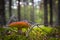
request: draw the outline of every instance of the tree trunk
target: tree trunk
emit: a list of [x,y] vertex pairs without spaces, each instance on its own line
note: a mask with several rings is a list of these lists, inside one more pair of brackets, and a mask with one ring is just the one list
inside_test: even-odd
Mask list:
[[44,26],[48,26],[48,12],[47,7],[48,9],[47,4],[47,0],[44,0]]
[[49,0],[50,12],[50,26],[54,25],[53,24],[53,10],[52,12],[53,8],[52,10],[53,6],[52,8],[52,2],[54,1],[50,0]]
[[32,7],[30,15],[31,19],[31,20],[33,23],[35,19],[34,18],[34,0],[32,0]]
[[12,15],[12,7],[11,9],[12,4],[12,0],[9,0],[9,17],[13,16]]
[[[24,4],[24,20],[27,20],[27,6],[28,5]],[[25,3],[28,1],[26,0],[22,1]]]
[[20,1],[22,0],[18,0],[18,21],[22,20],[21,19],[20,7]]
[[4,0],[0,0],[0,25],[5,25],[6,23],[5,12],[5,1]]

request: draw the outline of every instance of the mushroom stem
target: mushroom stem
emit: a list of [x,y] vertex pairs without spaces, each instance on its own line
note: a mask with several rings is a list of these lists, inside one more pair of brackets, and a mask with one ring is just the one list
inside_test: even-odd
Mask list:
[[22,34],[22,31],[20,30],[17,31],[19,32],[17,33]]
[[18,28],[18,34],[22,35],[22,28]]

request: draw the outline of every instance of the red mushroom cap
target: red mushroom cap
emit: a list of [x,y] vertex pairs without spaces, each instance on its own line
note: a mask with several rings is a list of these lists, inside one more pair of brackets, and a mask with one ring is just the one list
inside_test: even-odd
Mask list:
[[13,22],[9,24],[9,27],[13,27],[22,28],[29,28],[30,26],[31,25],[27,22],[22,21],[18,22]]

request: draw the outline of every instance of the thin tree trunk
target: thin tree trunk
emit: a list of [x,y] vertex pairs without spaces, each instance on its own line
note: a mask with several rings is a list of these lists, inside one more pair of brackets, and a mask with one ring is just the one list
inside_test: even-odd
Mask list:
[[[27,20],[27,7],[26,9],[27,5],[24,4],[24,20]],[[23,2],[26,3],[26,1]]]
[[4,0],[0,0],[0,25],[5,25],[6,23],[5,12],[5,1]]
[[30,14],[31,20],[33,23],[34,21],[34,0],[32,0],[32,9]]
[[21,19],[20,7],[20,1],[22,0],[18,0],[18,21],[22,20]]
[[9,0],[9,17],[13,16],[12,15],[12,7],[11,9],[12,4],[12,0]]
[[50,24],[52,27],[53,23],[53,11],[52,2],[54,1],[50,0],[49,0],[50,10]]
[[47,0],[44,0],[44,26],[48,26],[48,12],[47,7],[48,9],[47,4]]

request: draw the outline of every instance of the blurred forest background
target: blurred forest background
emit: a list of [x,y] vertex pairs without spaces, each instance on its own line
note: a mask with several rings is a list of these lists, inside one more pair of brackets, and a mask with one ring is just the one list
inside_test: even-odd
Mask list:
[[[4,10],[5,14],[5,22],[4,23],[6,24],[14,14],[15,17],[15,20],[20,20],[18,21],[24,20],[28,20],[29,22],[33,22],[43,24],[52,24],[50,25],[55,24],[53,25],[58,24],[58,18],[59,20],[58,15],[59,12],[57,11],[59,10],[58,6],[59,8],[58,3],[59,5],[58,0],[51,0],[53,1],[47,0],[5,0],[4,4],[5,2],[4,6],[5,5],[4,7],[5,11]],[[2,15],[2,14],[1,13],[1,15]],[[13,19],[14,19],[14,18],[13,17]],[[1,19],[1,21],[2,21],[2,20]]]
[[[19,16],[20,20],[27,20],[31,22],[36,22],[42,24],[44,23],[44,14],[47,9],[47,13],[46,11],[47,15],[45,15],[49,17],[47,18],[48,20],[48,24],[50,21],[50,10],[51,8],[50,7],[49,0],[47,2],[47,7],[44,12],[44,6],[45,8],[44,4],[45,4],[43,0],[20,0],[19,4],[18,4],[18,0],[10,0],[12,2],[8,2],[10,1],[8,0],[6,0],[5,4],[5,8],[6,18],[7,22],[9,19],[9,17],[13,16],[14,14],[16,18],[17,17],[18,19],[18,15],[20,16],[20,18]],[[51,9],[52,13],[53,17],[52,16],[53,20],[52,18],[54,24],[56,24],[57,19],[58,7],[57,8],[58,4],[57,6],[58,2],[57,0],[52,0],[52,11]],[[20,10],[18,8],[18,6],[20,3]],[[18,13],[17,15],[18,11],[20,11],[20,13],[21,14],[19,14]]]
[[[43,18],[44,20],[43,15],[44,15],[43,6],[43,2],[40,0],[21,0],[20,5],[21,5],[20,8],[20,13],[21,17],[20,15],[21,20],[27,20],[31,22],[34,22],[43,23]],[[18,14],[16,13],[18,13],[17,9],[18,11],[18,0],[12,0],[11,9],[10,14],[15,15],[17,18]],[[8,20],[10,15],[9,14],[9,3],[10,2],[6,1],[5,8],[6,16],[6,20]]]
[[[0,0],[0,39],[5,40],[14,40],[12,39],[16,40],[14,39],[19,40],[17,39],[21,40],[19,39],[23,40],[21,39],[26,40],[24,39],[29,40],[60,40],[60,0]],[[9,27],[9,25],[12,21],[12,23],[15,22],[22,22],[20,21],[25,21],[26,23],[26,21],[32,25],[29,25],[28,28],[26,28],[30,30],[24,30],[23,29],[24,33],[21,35],[17,34],[19,33],[19,26],[22,31],[23,26],[25,27],[24,23],[23,22],[22,27],[21,29],[21,25],[17,25],[15,29],[15,25],[14,27],[12,26],[13,27]],[[27,32],[29,35],[29,36],[27,39],[26,36]],[[30,26],[32,27],[29,28],[29,26]],[[24,34],[25,33],[25,36]]]

